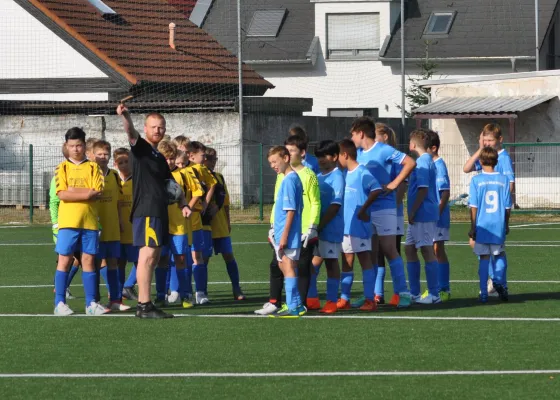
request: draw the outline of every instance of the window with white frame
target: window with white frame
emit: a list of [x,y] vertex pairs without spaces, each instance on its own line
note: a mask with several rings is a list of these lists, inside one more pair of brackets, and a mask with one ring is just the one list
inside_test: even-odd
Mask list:
[[327,58],[332,59],[341,59],[364,58],[377,57],[379,53],[380,43],[379,13],[361,13],[357,14],[327,14]]

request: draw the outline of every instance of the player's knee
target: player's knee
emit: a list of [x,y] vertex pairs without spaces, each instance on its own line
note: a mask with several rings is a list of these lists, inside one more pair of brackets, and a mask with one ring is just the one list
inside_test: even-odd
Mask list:
[[234,259],[233,253],[223,253],[222,256],[225,262],[228,263],[235,260]]

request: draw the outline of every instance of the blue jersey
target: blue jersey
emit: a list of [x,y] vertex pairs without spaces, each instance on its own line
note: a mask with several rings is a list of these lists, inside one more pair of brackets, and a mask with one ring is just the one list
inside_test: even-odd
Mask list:
[[477,208],[476,227],[476,242],[483,244],[495,244],[499,245],[505,243],[506,233],[506,229],[505,218],[506,210],[511,208],[511,204],[510,182],[508,177],[498,172],[489,173],[484,172],[473,177],[471,181],[469,195],[469,207]]
[[[399,166],[407,155],[386,144],[376,142],[369,150],[358,149],[357,159],[358,163],[364,165],[375,178],[382,186],[389,184],[392,180],[391,178],[394,163]],[[381,210],[396,210],[396,195],[394,191],[389,194],[381,196],[373,203],[371,210],[373,212]]]
[[321,207],[321,218],[325,214],[330,205],[337,204],[341,206],[337,214],[320,232],[319,237],[322,240],[337,243],[342,243],[344,231],[343,201],[345,189],[345,183],[343,173],[336,168],[328,174],[319,174],[318,177],[320,191]]
[[[403,168],[402,164],[394,164],[392,169],[391,176],[391,180],[393,180],[399,175]],[[400,202],[402,203],[396,205],[397,209],[397,216],[403,216],[404,218],[404,202]]]
[[347,171],[346,180],[344,202],[344,234],[364,239],[370,239],[373,234],[373,228],[371,222],[364,222],[358,219],[358,213],[362,206],[366,201],[370,193],[376,190],[382,190],[379,183],[368,170],[365,166],[360,165],[351,171]]
[[306,153],[305,157],[302,161],[302,165],[311,169],[316,175],[320,173],[319,165],[318,162],[317,158],[313,155],[309,153]]
[[436,168],[431,156],[426,152],[416,160],[416,167],[412,172],[409,179],[408,196],[408,213],[410,213],[417,196],[419,188],[428,188],[428,193],[424,200],[416,212],[414,220],[417,222],[433,222],[438,221],[439,217],[438,198],[436,184]]
[[[438,208],[441,201],[441,191],[450,191],[450,181],[447,168],[445,163],[442,158],[437,158],[434,162],[436,169],[436,178],[437,194]],[[449,201],[445,207],[439,218],[437,226],[441,228],[450,228],[450,216]]]
[[[508,177],[509,182],[515,182],[515,177],[513,169],[512,161],[508,153],[505,149],[501,149],[498,153],[498,162],[495,168],[495,172],[498,172]],[[482,167],[478,159],[475,163],[475,171],[481,171]]]
[[293,171],[285,175],[281,183],[275,200],[274,213],[274,235],[276,244],[279,244],[281,238],[283,233],[286,222],[287,211],[296,211],[288,235],[288,239],[287,248],[296,249],[301,247],[301,230],[302,222],[301,222],[303,207],[303,187],[298,174]]

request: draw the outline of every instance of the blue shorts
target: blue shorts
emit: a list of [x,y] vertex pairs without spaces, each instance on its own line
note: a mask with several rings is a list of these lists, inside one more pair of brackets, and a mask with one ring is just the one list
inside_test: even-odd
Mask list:
[[207,230],[203,230],[204,240],[204,248],[202,252],[203,253],[203,257],[208,258],[212,256],[213,250],[213,245],[212,232]]
[[192,251],[199,252],[203,252],[205,248],[204,234],[204,230],[197,230],[192,232]]
[[133,219],[133,245],[139,247],[149,247],[156,248],[168,244],[169,236],[168,229],[168,223],[160,218],[154,217],[137,217]]
[[189,247],[188,244],[188,235],[174,235],[170,234],[170,245],[163,246],[161,255],[166,256],[170,254],[175,255],[184,255]]
[[127,262],[136,263],[138,262],[139,252],[139,248],[130,244],[121,244],[120,251],[120,257],[121,259],[125,259]]
[[106,259],[113,258],[117,259],[120,258],[120,251],[121,249],[120,242],[116,241],[110,241],[108,242],[99,242],[98,251],[96,255],[96,259]]
[[214,252],[216,255],[221,254],[232,254],[233,252],[231,238],[229,237],[225,237],[223,238],[219,238],[213,239],[213,242]]
[[92,230],[69,228],[61,228],[58,233],[58,239],[55,248],[55,252],[64,256],[69,256],[74,254],[74,252],[79,252],[91,255],[95,255],[98,251],[99,237],[99,232],[96,230]]

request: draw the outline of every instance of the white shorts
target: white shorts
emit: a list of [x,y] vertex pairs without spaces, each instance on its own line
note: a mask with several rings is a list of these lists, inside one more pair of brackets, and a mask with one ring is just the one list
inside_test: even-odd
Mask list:
[[412,225],[409,225],[407,231],[406,236],[405,245],[414,245],[417,249],[422,247],[429,246],[433,246],[433,242],[437,226],[437,222],[416,222]]
[[[394,210],[383,210],[375,211],[371,213],[371,220],[373,227],[373,235],[384,236],[397,235],[397,227],[398,223],[397,220],[396,209]],[[403,226],[404,224],[404,218],[403,220]]]
[[400,216],[397,216],[397,231],[396,235],[404,236],[406,232],[405,233],[404,225],[405,227],[404,219],[404,215]]
[[442,241],[449,241],[450,239],[450,230],[449,228],[445,228],[437,227],[436,225],[436,229],[433,241],[435,242]]
[[342,246],[342,252],[346,254],[354,254],[369,251],[371,251],[371,239],[363,239],[358,237],[354,237],[349,235],[344,235]]
[[338,259],[342,250],[342,243],[336,243],[327,241],[319,240],[318,246],[317,248],[318,252],[318,256],[324,259]]
[[496,256],[505,251],[505,244],[484,244],[476,242],[473,251],[477,256],[492,255]]
[[276,253],[277,261],[281,262],[282,260],[282,256],[284,255],[286,256],[293,261],[299,261],[301,248],[293,249],[284,248],[281,252],[278,245],[274,245],[275,253]]

